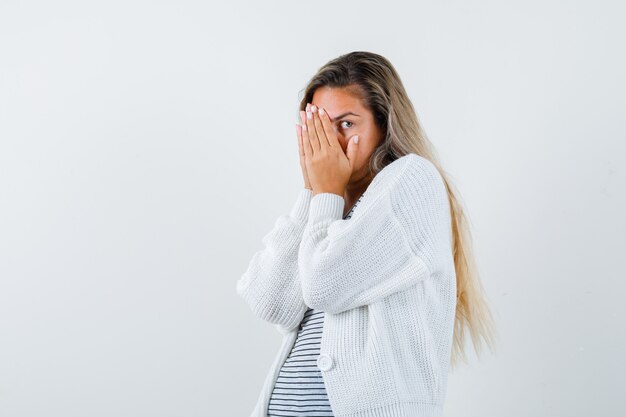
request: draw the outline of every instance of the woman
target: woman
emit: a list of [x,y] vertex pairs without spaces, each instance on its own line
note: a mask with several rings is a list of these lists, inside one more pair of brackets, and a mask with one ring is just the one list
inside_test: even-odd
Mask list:
[[478,352],[482,338],[493,347],[494,327],[471,254],[469,229],[459,203],[422,128],[397,72],[388,60],[377,54],[359,51],[343,55],[325,64],[307,85],[300,107],[300,122],[296,125],[304,187],[288,215],[280,215],[273,228],[263,239],[264,249],[254,254],[246,272],[237,283],[237,291],[258,317],[275,325],[285,338],[266,379],[252,416],[442,416],[448,371],[464,353],[464,331],[469,330]]

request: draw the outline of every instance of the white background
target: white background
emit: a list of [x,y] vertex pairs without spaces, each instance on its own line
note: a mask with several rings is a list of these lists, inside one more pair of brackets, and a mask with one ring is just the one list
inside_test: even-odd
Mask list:
[[289,209],[302,186],[295,129],[298,102],[308,79],[328,60],[355,49],[381,53],[395,65],[445,168],[452,176],[470,216],[480,273],[500,331],[497,352],[477,358],[450,375],[446,417],[615,416],[626,409],[625,275],[623,266],[626,200],[624,7],[617,2],[528,1],[346,2],[214,2],[198,1],[0,2],[0,417],[249,416],[281,339],[274,327],[255,318],[235,292],[235,284],[277,217]]

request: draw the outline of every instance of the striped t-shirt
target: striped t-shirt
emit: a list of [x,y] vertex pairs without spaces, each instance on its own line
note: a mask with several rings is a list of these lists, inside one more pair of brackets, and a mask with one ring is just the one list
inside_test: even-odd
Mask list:
[[[302,417],[306,416],[325,417],[332,417],[333,415],[329,402],[321,373],[318,368],[316,362],[320,352],[320,346],[324,317],[324,311],[308,308],[305,313],[292,349],[282,366],[272,391],[268,406],[268,417]],[[354,209],[361,200],[364,194],[362,194],[347,214],[342,218],[345,220],[351,217]]]

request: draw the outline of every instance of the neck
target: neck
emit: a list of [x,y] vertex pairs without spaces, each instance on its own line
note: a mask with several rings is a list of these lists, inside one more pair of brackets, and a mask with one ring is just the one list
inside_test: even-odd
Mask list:
[[344,199],[345,203],[343,217],[347,214],[359,198],[365,191],[371,182],[373,178],[368,176],[365,176],[358,180],[348,184],[344,193]]

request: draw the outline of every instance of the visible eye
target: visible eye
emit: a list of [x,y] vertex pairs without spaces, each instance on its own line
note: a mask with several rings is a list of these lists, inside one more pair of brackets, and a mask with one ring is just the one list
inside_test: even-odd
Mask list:
[[352,127],[353,123],[349,121],[343,121],[339,124],[348,123],[351,125],[346,127],[347,128]]

